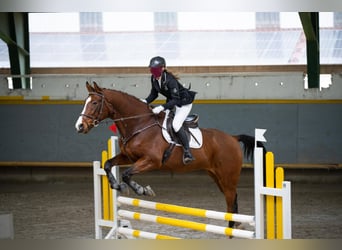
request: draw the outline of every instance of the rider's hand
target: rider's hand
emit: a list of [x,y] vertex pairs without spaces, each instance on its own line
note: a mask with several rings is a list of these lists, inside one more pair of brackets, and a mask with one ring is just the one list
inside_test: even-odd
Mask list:
[[164,107],[160,105],[152,109],[152,111],[154,114],[158,114],[165,109],[164,108]]
[[141,101],[147,104],[147,103],[146,99],[140,99],[140,101]]

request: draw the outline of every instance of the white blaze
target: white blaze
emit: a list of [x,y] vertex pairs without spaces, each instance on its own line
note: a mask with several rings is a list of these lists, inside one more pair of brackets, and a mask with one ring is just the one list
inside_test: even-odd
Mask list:
[[[76,131],[77,130],[79,130],[79,127],[82,123],[82,119],[83,119],[82,115],[80,115],[75,124]],[[91,99],[90,96],[86,99],[85,104],[81,113],[82,114],[84,114],[85,113],[87,104],[89,103]]]

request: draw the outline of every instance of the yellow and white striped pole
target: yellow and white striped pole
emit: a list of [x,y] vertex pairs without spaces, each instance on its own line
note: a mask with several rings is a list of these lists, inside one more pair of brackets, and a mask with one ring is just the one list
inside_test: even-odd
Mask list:
[[156,210],[161,211],[174,213],[193,216],[208,218],[220,220],[231,221],[246,223],[254,223],[254,216],[239,214],[227,213],[210,210],[201,209],[175,205],[163,203],[154,202],[138,199],[134,199],[132,198],[119,196],[117,199],[120,204],[130,205],[132,206],[139,207]]
[[180,238],[171,236],[160,234],[153,233],[144,231],[131,229],[129,228],[128,228],[121,227],[117,228],[117,233],[122,234],[126,236],[132,236],[136,238],[151,239],[182,239]]
[[255,237],[255,232],[251,231],[236,229],[208,224],[200,223],[191,221],[172,218],[166,217],[147,214],[134,212],[120,209],[118,212],[118,215],[124,218],[144,221],[173,226],[191,229],[199,231],[209,232],[219,234],[243,238],[247,238],[251,239]]

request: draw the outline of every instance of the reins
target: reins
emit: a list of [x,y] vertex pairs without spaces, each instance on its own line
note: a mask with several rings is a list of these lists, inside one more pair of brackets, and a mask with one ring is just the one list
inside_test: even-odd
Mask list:
[[[96,95],[101,97],[101,106],[96,110],[99,110],[97,117],[81,113],[81,116],[84,116],[88,118],[92,119],[93,125],[95,127],[96,127],[101,123],[110,123],[107,121],[99,121],[99,119],[102,113],[105,102],[110,104],[106,99],[104,95],[104,94],[99,93],[95,92],[89,92],[89,96],[92,95]],[[155,120],[155,122],[142,128],[135,131],[132,134],[125,138],[122,137],[123,142],[124,146],[131,138],[140,133],[154,126],[158,125],[160,126],[159,122]],[[143,117],[155,115],[152,112],[148,113],[130,116],[117,118],[112,120],[114,123],[118,121],[122,122],[126,120],[135,119],[137,119]]]
[[131,119],[135,119],[147,116],[151,116],[155,114],[151,113],[145,113],[147,114],[143,114],[131,116],[125,117],[114,119],[113,118],[113,122],[120,121],[128,120]]
[[[96,127],[101,123],[103,122],[108,123],[104,121],[99,122],[99,117],[101,116],[104,104],[104,102],[108,102],[103,94],[102,94],[95,92],[89,92],[89,95],[96,95],[101,97],[101,103],[100,110],[96,118],[93,116],[92,116],[82,113],[79,115],[84,116],[93,120],[93,124],[95,128]],[[119,121],[123,121],[131,119],[135,119],[147,116],[151,116],[155,114],[151,113],[147,113],[145,114],[135,115],[133,116],[123,117],[115,119],[113,119],[113,122]]]

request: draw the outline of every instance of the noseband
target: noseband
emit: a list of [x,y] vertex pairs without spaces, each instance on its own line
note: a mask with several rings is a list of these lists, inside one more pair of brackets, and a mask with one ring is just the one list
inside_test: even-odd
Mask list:
[[89,92],[89,96],[88,97],[91,95],[96,95],[101,97],[101,106],[96,109],[97,112],[98,110],[98,114],[97,117],[89,115],[82,113],[80,115],[88,118],[92,120],[92,124],[95,128],[96,127],[98,126],[100,122],[99,119],[102,113],[105,100],[105,99],[104,95],[96,92]]

